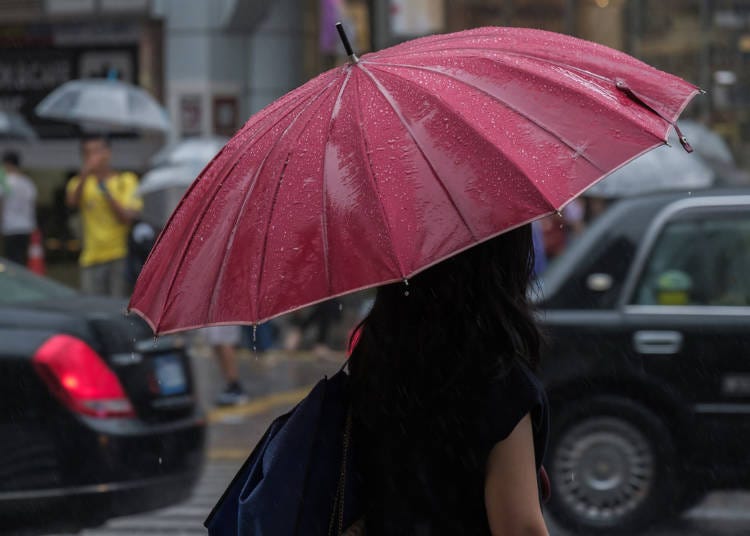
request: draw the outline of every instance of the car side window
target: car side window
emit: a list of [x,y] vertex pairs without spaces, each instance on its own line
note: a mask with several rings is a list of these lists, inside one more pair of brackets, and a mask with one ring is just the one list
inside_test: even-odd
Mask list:
[[682,218],[667,224],[654,244],[633,296],[632,303],[639,305],[683,306],[687,305],[710,306],[750,306],[750,214],[733,212]]

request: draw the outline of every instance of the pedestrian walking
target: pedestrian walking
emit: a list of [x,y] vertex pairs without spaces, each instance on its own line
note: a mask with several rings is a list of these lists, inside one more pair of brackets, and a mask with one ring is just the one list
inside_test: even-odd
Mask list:
[[30,178],[20,171],[20,155],[12,150],[3,154],[2,163],[3,179],[0,183],[0,210],[2,214],[1,223],[4,246],[4,254],[9,260],[25,266],[28,260],[28,252],[31,234],[37,227],[35,206],[37,195],[37,190]]
[[81,145],[82,167],[79,173],[68,182],[66,190],[67,206],[80,209],[83,229],[83,247],[79,259],[81,288],[84,293],[122,297],[127,294],[125,277],[128,233],[131,225],[138,216],[142,203],[136,192],[139,183],[135,173],[114,171],[111,166],[112,153],[108,136],[98,134],[83,138]]
[[247,393],[240,382],[237,355],[237,348],[241,340],[241,326],[212,326],[202,329],[207,343],[210,346],[219,366],[226,387],[216,396],[216,404],[222,406],[243,404],[249,400]]

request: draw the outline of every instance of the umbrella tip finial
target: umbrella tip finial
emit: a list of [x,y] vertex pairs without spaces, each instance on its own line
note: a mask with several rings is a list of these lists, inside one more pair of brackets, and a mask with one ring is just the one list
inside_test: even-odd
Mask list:
[[340,21],[335,24],[338,33],[351,63],[356,63],[359,61],[358,57],[354,53],[351,45],[342,23]]

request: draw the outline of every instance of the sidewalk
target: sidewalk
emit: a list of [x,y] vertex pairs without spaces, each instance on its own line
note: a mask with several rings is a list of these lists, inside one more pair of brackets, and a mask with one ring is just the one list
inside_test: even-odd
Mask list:
[[307,352],[270,351],[262,354],[242,349],[239,353],[239,364],[241,381],[251,397],[249,403],[228,407],[216,407],[213,402],[223,385],[218,366],[207,346],[199,345],[194,348],[192,355],[193,371],[200,403],[206,412],[209,424],[208,449],[208,460],[235,460],[239,463],[246,458],[272,420],[290,409],[304,397],[323,376],[334,374],[344,363],[344,354],[337,352],[322,360]]

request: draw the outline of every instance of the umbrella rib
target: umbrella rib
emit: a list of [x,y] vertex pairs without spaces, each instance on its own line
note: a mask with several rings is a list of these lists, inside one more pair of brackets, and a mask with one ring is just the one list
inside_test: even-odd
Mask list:
[[[419,56],[423,55],[432,56],[437,52],[458,52],[463,51],[472,53],[477,51],[484,52],[488,52],[538,61],[569,70],[587,74],[602,81],[612,84],[616,83],[611,78],[582,68],[568,63],[557,61],[553,59],[501,48],[491,49],[484,47],[478,47],[464,46],[462,47],[457,47],[436,49],[416,50],[390,56],[383,56],[382,58],[386,59],[393,56],[398,57]],[[380,56],[372,59],[374,60],[380,60]],[[385,62],[376,61],[376,63],[383,63]],[[362,61],[366,61],[364,57]],[[482,55],[481,57],[487,57]]]
[[[266,223],[266,228],[263,235],[264,238],[261,252],[260,269],[258,275],[256,291],[256,298],[257,302],[256,312],[259,317],[260,305],[260,292],[262,285],[263,276],[265,271],[266,255],[269,235],[269,231],[280,187],[283,181],[285,172],[287,168],[292,151],[290,150],[287,154],[285,161],[276,184],[268,217]],[[314,98],[310,100],[304,110],[297,115],[293,121],[287,128],[283,134],[276,140],[275,144],[278,144],[279,140],[284,137],[291,128],[308,108],[326,92],[322,92]],[[297,141],[307,127],[307,126],[313,118],[314,114],[310,116],[302,127],[297,137]],[[335,85],[333,83],[326,87],[326,91]],[[273,147],[269,152],[269,154],[273,151]],[[342,84],[347,80],[345,79]]]
[[[174,286],[179,270],[189,250],[195,236],[195,231],[201,224],[213,201],[221,190],[223,185],[230,175],[242,159],[244,155],[244,151],[238,151],[239,156],[234,161],[223,166],[227,171],[223,175],[221,180],[211,195],[210,199],[206,202],[198,218],[196,219],[186,245],[182,251],[177,267],[172,276],[166,295],[166,300],[170,300],[165,305],[161,316],[159,320],[156,324],[157,330],[166,312],[172,305],[175,298],[172,294],[172,290]],[[202,177],[199,177],[190,187],[188,191],[180,201],[177,207],[173,212],[164,230],[169,229],[171,222],[193,190],[199,183]],[[256,140],[270,132],[275,124],[273,123],[265,129],[261,135],[252,137],[250,141]],[[152,249],[152,253],[156,251],[159,244],[166,234],[162,231],[157,242]],[[296,106],[291,108],[279,118],[279,120],[294,112],[297,108]],[[334,83],[331,81],[325,89]],[[246,146],[249,141],[242,145]],[[243,206],[247,199],[243,201]]]
[[328,210],[327,195],[326,169],[327,149],[333,124],[338,114],[340,107],[344,91],[352,74],[352,69],[348,69],[345,77],[341,85],[334,103],[326,134],[324,145],[323,159],[321,169],[321,199],[322,205],[321,238],[323,246],[324,267],[327,287],[327,294],[331,294],[332,288],[329,253],[328,227],[327,208]]
[[[211,298],[209,306],[209,317],[212,316],[213,310],[218,302],[217,293],[218,285],[227,267],[227,256],[234,243],[235,236],[239,226],[239,221],[244,211],[245,207],[270,156],[276,146],[306,110],[335,84],[335,79],[326,85],[313,97],[306,101],[300,100],[304,105],[300,109],[296,105],[279,119],[289,116],[295,111],[299,111],[291,122],[268,150],[253,176],[248,187],[243,193],[242,201],[235,215],[232,230],[226,241],[219,270],[214,278]],[[261,269],[259,273],[259,281],[262,275],[267,240],[266,236],[261,257]],[[262,134],[264,135],[278,123],[278,119]],[[242,158],[238,158],[233,165],[232,170],[240,162]],[[278,190],[278,186],[272,202],[274,204]],[[231,170],[226,175],[231,174]]]
[[476,233],[469,224],[467,219],[457,204],[455,200],[442,179],[438,174],[432,163],[421,146],[403,114],[388,91],[366,67],[360,62],[357,66],[369,77],[388,103],[391,108],[411,138],[415,146],[421,155],[430,170],[432,175],[443,191],[465,227],[469,232],[473,240],[477,239]]
[[[388,242],[391,247],[392,256],[398,267],[400,275],[404,278],[406,274],[396,250],[391,227],[379,190],[378,186],[375,180],[375,175],[365,132],[361,111],[358,105],[354,105],[357,124],[360,128],[356,130],[360,135],[360,150],[367,165],[366,169],[370,187],[372,188],[380,210],[386,232],[388,236]],[[360,93],[358,79],[355,83],[355,104],[359,104]]]
[[[568,71],[587,75],[614,86],[616,82],[611,78],[567,63],[554,60],[554,59],[502,49],[490,49],[489,52],[536,61],[557,67]],[[480,52],[487,53],[489,49],[478,47],[458,47],[454,48],[439,49],[438,52],[457,52],[461,51],[472,52]],[[434,54],[437,50],[420,50],[404,53],[397,57],[428,55]],[[478,57],[492,62],[497,63],[495,59],[488,57],[484,54],[472,54],[465,57]],[[616,108],[611,108],[610,110],[629,120],[631,119],[625,116]],[[652,111],[649,115],[656,115],[668,123],[671,121]],[[661,141],[665,141],[665,139],[647,130],[647,132]],[[380,58],[374,58],[373,64],[386,64],[386,62],[376,61]],[[541,73],[531,73],[539,77]],[[645,68],[651,66],[644,64]],[[677,121],[675,116],[672,121]]]
[[[528,181],[539,194],[542,200],[551,210],[556,211],[557,207],[549,198],[546,194],[537,184],[530,180]],[[503,153],[503,155],[510,164],[521,174],[528,179],[528,175],[520,164],[513,159],[508,154]],[[474,127],[470,122],[465,121],[466,126],[472,130],[475,134],[484,140],[489,144],[494,146],[494,143],[487,139],[485,135]],[[398,77],[406,83],[407,83],[420,89],[423,89],[412,81],[402,77]],[[451,109],[450,113],[462,117],[458,113]],[[442,102],[442,100],[436,92],[434,96]],[[596,169],[600,169],[597,165],[592,164]]]
[[[320,80],[323,87],[322,91],[326,89],[336,81],[335,72],[330,71],[320,75],[315,79],[300,87],[268,105],[248,119],[242,128],[242,132],[255,127],[263,121],[266,121],[276,113],[282,111],[280,118],[271,122],[273,123],[287,116],[301,103],[307,100],[314,91],[303,91],[307,86],[316,80]],[[290,101],[294,105],[290,107]],[[327,77],[332,80],[326,80]]]
[[[583,151],[578,148],[571,142],[555,131],[551,128],[532,117],[517,107],[509,103],[500,97],[492,94],[486,90],[472,84],[467,81],[438,69],[428,67],[404,64],[382,63],[379,62],[378,65],[406,68],[430,72],[450,79],[472,88],[486,95],[500,104],[528,121],[560,141],[573,151],[601,173],[606,173],[605,169],[595,162]],[[410,80],[400,76],[398,77],[413,84]]]

